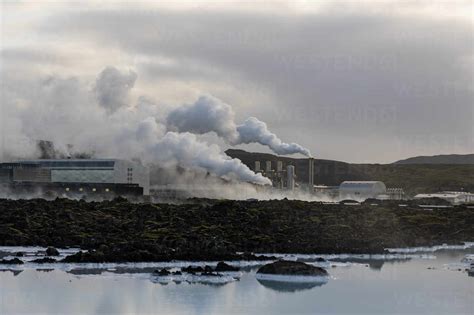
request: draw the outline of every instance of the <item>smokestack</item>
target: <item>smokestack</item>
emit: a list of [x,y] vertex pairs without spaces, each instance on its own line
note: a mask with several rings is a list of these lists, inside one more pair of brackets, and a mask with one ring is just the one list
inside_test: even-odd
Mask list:
[[266,172],[269,173],[272,171],[271,161],[266,161]]
[[295,167],[292,165],[288,165],[287,168],[287,189],[290,190],[294,190],[295,186]]
[[282,172],[283,168],[283,162],[281,161],[277,161],[277,172]]
[[314,159],[310,157],[308,160],[309,161],[308,178],[308,187],[310,192],[312,192],[314,188]]
[[254,171],[256,172],[260,172],[261,170],[260,161],[255,161],[255,167]]

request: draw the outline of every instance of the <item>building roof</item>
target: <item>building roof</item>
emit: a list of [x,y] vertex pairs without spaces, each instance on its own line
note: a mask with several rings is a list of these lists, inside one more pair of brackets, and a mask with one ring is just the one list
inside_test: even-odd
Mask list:
[[435,198],[433,197],[442,198],[454,198],[462,196],[471,195],[470,193],[462,192],[440,192],[442,193],[423,194],[418,194],[413,198]]
[[79,168],[113,168],[117,160],[107,159],[45,159],[43,160],[37,160],[19,161],[18,164],[36,164],[42,167],[47,168],[72,168],[70,167]]
[[383,185],[383,182],[379,181],[345,181],[340,185],[345,184],[371,184],[382,183]]

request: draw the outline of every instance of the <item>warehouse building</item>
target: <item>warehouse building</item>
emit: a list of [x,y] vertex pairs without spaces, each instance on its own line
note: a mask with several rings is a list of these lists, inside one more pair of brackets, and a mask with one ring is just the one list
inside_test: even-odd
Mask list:
[[414,198],[414,199],[418,199],[439,198],[445,200],[455,205],[461,204],[465,204],[474,203],[474,194],[467,192],[445,191],[442,192],[429,194],[417,194]]
[[63,190],[66,194],[73,193],[82,193],[86,194],[97,193],[112,193],[127,194],[128,191],[133,195],[141,194],[144,195],[149,195],[150,184],[149,183],[149,172],[147,168],[138,163],[124,160],[112,159],[44,159],[38,160],[19,161],[10,163],[0,163],[0,183],[7,184],[14,188],[19,189],[29,187],[43,187],[49,190]]
[[343,181],[339,187],[339,192],[340,198],[345,199],[364,200],[368,198],[378,198],[379,196],[386,195],[387,189],[384,183],[380,181]]

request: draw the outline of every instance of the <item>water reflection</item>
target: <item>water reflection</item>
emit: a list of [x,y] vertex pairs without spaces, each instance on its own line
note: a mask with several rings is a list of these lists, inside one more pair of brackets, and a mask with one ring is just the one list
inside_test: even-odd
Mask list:
[[[131,264],[127,266],[103,266],[71,264],[55,264],[40,266],[28,262],[20,266],[0,266],[4,272],[0,272],[0,314],[193,314],[249,314],[342,313],[377,314],[391,312],[414,314],[452,313],[473,314],[474,304],[473,272],[467,272],[466,254],[474,255],[474,248],[465,251],[435,252],[436,258],[415,258],[408,260],[381,259],[365,260],[346,259],[349,263],[331,263],[334,268],[327,267],[331,277],[327,283],[293,283],[256,279],[256,268],[243,268],[241,280],[223,284],[189,283],[185,277],[179,286],[174,280],[166,284],[154,282],[153,270],[161,267]],[[174,270],[184,267],[178,264]],[[366,263],[374,268],[366,268]]]
[[309,283],[305,282],[304,283],[300,282],[289,282],[277,281],[257,279],[258,282],[263,286],[269,289],[280,292],[289,292],[293,293],[299,291],[310,290],[316,287],[320,287],[326,284],[326,282],[313,282]]
[[3,270],[0,270],[0,272],[11,272],[15,277],[19,275],[19,274],[23,272],[23,270],[6,269],[5,269],[1,269]]
[[354,263],[366,265],[371,269],[374,270],[378,270],[380,271],[384,265],[385,264],[390,263],[388,264],[401,263],[406,263],[410,261],[412,259],[392,259],[388,260],[376,259],[352,258],[349,258],[347,259],[334,259],[330,260],[333,262],[350,263]]

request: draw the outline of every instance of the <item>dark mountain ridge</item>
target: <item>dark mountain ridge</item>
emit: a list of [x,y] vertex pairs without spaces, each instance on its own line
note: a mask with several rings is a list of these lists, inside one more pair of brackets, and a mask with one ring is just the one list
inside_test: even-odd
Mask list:
[[408,158],[394,162],[393,164],[446,164],[450,165],[459,164],[468,165],[474,164],[474,154],[466,154],[462,155],[458,154],[451,154],[447,155],[422,156]]

